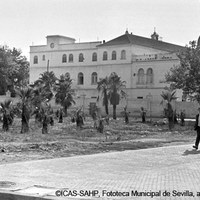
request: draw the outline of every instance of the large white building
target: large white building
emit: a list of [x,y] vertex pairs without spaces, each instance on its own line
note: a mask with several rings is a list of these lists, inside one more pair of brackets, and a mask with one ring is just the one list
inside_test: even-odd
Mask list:
[[87,99],[88,103],[95,102],[98,95],[96,88],[97,87],[97,83],[100,79],[110,75],[112,72],[116,72],[120,76],[122,80],[126,81],[126,90],[129,99],[146,99],[149,94],[151,95],[154,100],[160,100],[161,96],[160,95],[166,85],[163,81],[165,73],[172,67],[179,64],[179,60],[176,53],[185,47],[165,42],[159,40],[159,35],[155,32],[148,38],[129,34],[127,30],[124,34],[107,42],[100,42],[98,41],[94,42],[76,43],[74,38],[57,35],[53,35],[47,36],[47,45],[34,46],[36,45],[30,47],[30,83],[31,83],[38,79],[40,74],[47,70],[47,66],[49,62],[49,70],[54,72],[57,77],[68,72],[73,81],[73,88],[75,89],[77,99],[82,96]]

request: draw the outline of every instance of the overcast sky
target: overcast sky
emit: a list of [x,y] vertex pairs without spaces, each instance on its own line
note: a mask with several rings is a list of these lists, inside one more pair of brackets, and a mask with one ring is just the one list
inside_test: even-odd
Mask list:
[[13,47],[20,48],[25,56],[29,59],[29,46],[33,44],[38,45],[46,44],[46,36],[54,34],[58,35],[62,35],[75,38],[77,42],[86,42],[100,40],[104,40],[108,41],[125,33],[126,29],[136,35],[148,37],[152,34],[155,26],[157,31],[164,41],[186,46],[191,40],[197,40],[200,34],[200,0],[0,0],[0,45],[6,44],[11,48]]

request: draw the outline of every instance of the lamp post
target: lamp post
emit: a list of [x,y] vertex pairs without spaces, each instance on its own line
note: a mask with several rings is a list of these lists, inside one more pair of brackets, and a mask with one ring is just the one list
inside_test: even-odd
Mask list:
[[47,62],[47,72],[49,72],[49,59]]

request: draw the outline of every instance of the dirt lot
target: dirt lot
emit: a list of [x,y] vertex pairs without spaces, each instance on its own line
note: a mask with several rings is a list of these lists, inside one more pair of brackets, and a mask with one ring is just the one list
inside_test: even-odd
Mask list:
[[110,124],[105,126],[104,133],[98,133],[96,129],[93,128],[93,123],[92,119],[88,117],[86,120],[82,129],[77,129],[76,124],[72,123],[69,118],[64,118],[64,123],[58,123],[56,119],[54,126],[49,126],[49,134],[42,134],[41,127],[37,126],[32,118],[30,124],[30,132],[27,134],[20,134],[21,123],[20,119],[16,119],[8,132],[4,132],[0,129],[0,164],[23,161],[32,160],[63,157],[91,154],[114,151],[134,150],[146,148],[160,147],[161,146],[182,144],[194,142],[196,134],[192,125],[183,127],[176,125],[172,131],[169,131],[167,125],[156,125],[149,123],[144,124],[134,119],[130,119],[130,122],[127,126],[122,118],[115,120],[110,120]]

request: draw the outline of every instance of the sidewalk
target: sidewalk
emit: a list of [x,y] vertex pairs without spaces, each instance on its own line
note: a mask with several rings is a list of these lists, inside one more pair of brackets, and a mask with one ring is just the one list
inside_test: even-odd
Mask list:
[[[194,199],[192,200],[200,199],[197,195],[198,191],[200,194],[200,151],[192,150],[192,145],[184,145],[156,148],[139,150],[97,154],[93,155],[63,158],[25,162],[10,164],[0,165],[0,181],[9,181],[17,184],[6,188],[0,186],[0,200],[6,200],[8,192],[10,197],[14,194],[16,200],[31,199],[40,199],[35,197],[41,197],[49,199],[104,199],[122,199],[127,200],[131,199],[135,200],[142,199]],[[55,191],[63,188],[67,196],[55,197]],[[128,196],[108,196],[111,195],[117,195],[116,191],[122,195],[130,194]],[[27,195],[27,197],[19,197],[16,195]],[[134,196],[137,192],[143,196]],[[79,195],[71,196],[76,194],[75,189]],[[169,196],[163,196],[168,192]],[[94,194],[96,190],[99,194]],[[156,197],[151,195],[158,195]]]

